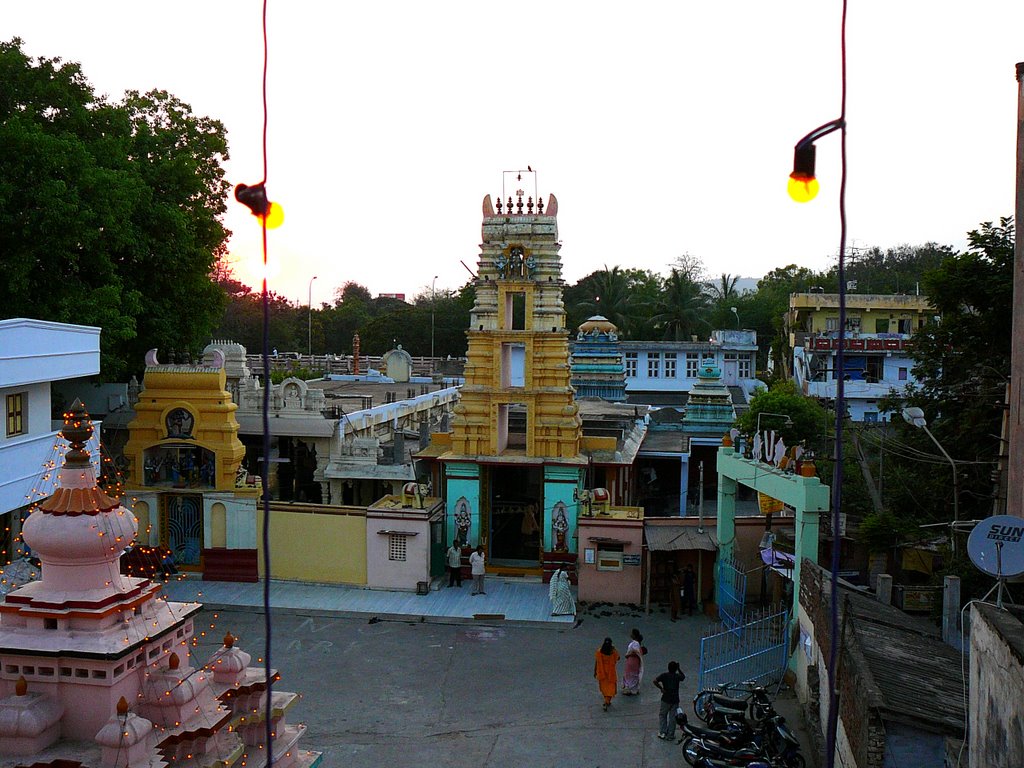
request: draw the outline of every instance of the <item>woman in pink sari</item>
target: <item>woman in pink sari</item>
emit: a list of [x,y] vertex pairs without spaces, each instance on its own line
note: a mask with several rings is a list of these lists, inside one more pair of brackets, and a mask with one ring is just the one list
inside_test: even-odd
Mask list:
[[622,695],[635,695],[639,693],[643,675],[643,656],[646,651],[642,644],[643,637],[637,628],[633,628],[630,635],[631,639],[625,654],[625,667],[621,690]]

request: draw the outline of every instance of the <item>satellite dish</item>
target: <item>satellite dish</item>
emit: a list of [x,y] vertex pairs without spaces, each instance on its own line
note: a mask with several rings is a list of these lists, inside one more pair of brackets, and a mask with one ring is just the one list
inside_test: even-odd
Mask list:
[[975,526],[968,539],[968,554],[973,563],[984,573],[997,578],[1012,578],[1024,573],[1024,518],[1007,515],[1000,515],[984,519]]

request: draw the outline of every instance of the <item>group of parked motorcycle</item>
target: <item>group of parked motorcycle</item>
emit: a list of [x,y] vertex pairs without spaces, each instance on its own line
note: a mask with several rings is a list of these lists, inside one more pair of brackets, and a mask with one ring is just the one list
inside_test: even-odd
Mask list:
[[685,712],[680,708],[676,715],[676,721],[683,733],[681,740],[684,758],[688,764],[697,768],[805,768],[805,761],[799,750],[798,738],[785,723],[785,719],[776,713],[767,690],[753,681],[747,681],[741,685],[747,690],[744,696],[730,696],[730,686],[724,685],[699,692],[693,699],[693,710],[701,724],[690,722]]

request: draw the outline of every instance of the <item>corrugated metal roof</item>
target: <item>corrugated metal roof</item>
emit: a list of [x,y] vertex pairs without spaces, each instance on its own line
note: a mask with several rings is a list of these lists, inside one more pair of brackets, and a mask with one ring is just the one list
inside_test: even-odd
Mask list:
[[648,550],[655,551],[701,550],[710,551],[717,551],[718,545],[716,534],[711,527],[705,526],[703,532],[699,532],[697,527],[690,525],[667,525],[663,523],[656,525],[644,524],[644,534]]
[[640,446],[639,455],[654,453],[685,453],[689,451],[689,436],[680,431],[661,431],[649,430]]

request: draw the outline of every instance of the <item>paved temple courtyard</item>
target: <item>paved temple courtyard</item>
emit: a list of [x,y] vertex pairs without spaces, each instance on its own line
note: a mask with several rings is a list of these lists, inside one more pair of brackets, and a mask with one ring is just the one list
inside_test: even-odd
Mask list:
[[[582,624],[504,624],[498,621],[432,618],[376,619],[372,614],[355,617],[291,608],[272,612],[272,662],[282,676],[281,687],[303,693],[303,699],[289,714],[289,721],[308,724],[304,747],[324,751],[323,765],[351,768],[415,765],[471,766],[475,768],[529,766],[655,768],[683,765],[680,747],[656,738],[659,695],[651,682],[674,658],[688,676],[683,693],[686,708],[695,693],[701,632],[708,624],[704,617],[687,617],[673,624],[660,609],[647,616],[623,606],[602,606],[581,614]],[[593,672],[593,655],[604,636],[611,636],[623,654],[631,627],[640,628],[648,648],[642,695],[634,697],[617,696],[609,712],[604,713]],[[240,646],[253,654],[253,664],[263,652],[264,618],[255,609],[244,607],[207,608],[195,627],[200,640],[199,659],[209,656],[227,630],[238,636]],[[782,693],[778,708],[798,730],[803,731],[792,694]]]

